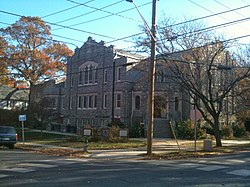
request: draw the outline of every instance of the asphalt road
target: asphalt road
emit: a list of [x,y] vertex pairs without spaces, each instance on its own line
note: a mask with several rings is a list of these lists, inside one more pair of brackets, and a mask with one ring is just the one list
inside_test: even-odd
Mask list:
[[147,187],[168,186],[172,187],[179,186],[200,186],[204,187],[221,186],[250,186],[250,152],[210,158],[206,158],[191,160],[159,160],[155,161],[151,160],[121,159],[112,160],[104,159],[73,159],[62,157],[54,157],[41,154],[32,153],[19,150],[10,150],[0,148],[0,186],[17,186],[21,187],[30,186],[34,187],[39,186],[53,187],[60,186],[89,186],[93,187],[98,186],[110,187],[131,186],[143,186]]

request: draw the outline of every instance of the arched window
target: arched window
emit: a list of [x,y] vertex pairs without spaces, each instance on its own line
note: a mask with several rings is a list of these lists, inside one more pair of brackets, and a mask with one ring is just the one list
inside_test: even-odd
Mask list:
[[79,83],[77,84],[82,85],[83,83],[83,72],[80,68],[79,73]]
[[135,100],[135,108],[136,110],[140,110],[141,100],[139,95],[136,95]]
[[94,83],[97,83],[98,81],[98,67],[96,66],[94,70]]
[[98,64],[94,62],[90,61],[88,62],[86,62],[79,67],[80,71],[79,76],[79,85],[83,85],[82,84],[86,85],[93,84],[97,84],[98,82]]
[[85,77],[84,75],[85,80],[84,83],[87,84],[88,84],[88,78],[89,76],[88,67],[87,65],[84,69],[84,71]]
[[93,76],[93,66],[91,65],[89,69],[89,84],[92,84]]

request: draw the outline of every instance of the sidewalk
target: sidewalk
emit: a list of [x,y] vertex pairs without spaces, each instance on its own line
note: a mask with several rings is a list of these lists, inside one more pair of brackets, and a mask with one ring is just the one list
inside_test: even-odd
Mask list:
[[[143,157],[147,152],[147,147],[141,147],[139,148],[120,149],[104,150],[88,150],[89,154],[83,155],[85,156],[92,159],[138,159],[143,158]],[[153,139],[153,143],[152,150],[153,153],[161,153],[174,152],[179,151],[179,149],[177,145],[175,140],[171,139]],[[37,149],[42,148],[40,147],[46,148],[50,148],[63,149],[75,151],[81,151],[84,149],[77,148],[61,147],[48,145],[40,144],[35,144],[27,142],[26,145],[31,145],[39,147]],[[228,146],[244,144],[249,143],[250,145],[250,140],[222,140],[223,146]],[[178,140],[179,145],[181,150],[188,150],[185,148],[185,144],[189,144],[193,145],[194,141],[186,140]],[[193,151],[194,150],[192,146],[190,147],[189,145],[189,151]],[[203,148],[197,146],[197,150],[201,150]],[[146,141],[146,139],[139,139],[142,140]],[[23,143],[18,143],[21,144]]]

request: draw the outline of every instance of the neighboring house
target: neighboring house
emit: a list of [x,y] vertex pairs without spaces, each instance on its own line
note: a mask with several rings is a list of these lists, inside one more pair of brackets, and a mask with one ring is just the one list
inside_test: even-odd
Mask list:
[[[122,50],[117,49],[113,46],[105,46],[103,41],[97,42],[89,37],[82,47],[75,49],[74,55],[68,58],[67,67],[67,76],[65,86],[59,87],[53,84],[45,83],[41,88],[32,89],[33,96],[38,98],[44,94],[48,97],[55,98],[55,108],[58,112],[59,118],[56,129],[61,131],[80,132],[85,127],[106,127],[113,119],[120,121],[129,127],[137,123],[143,124],[146,131],[147,121],[147,111],[148,79],[147,70],[149,63],[143,56],[132,54]],[[155,96],[154,137],[170,137],[169,120],[177,121],[189,119],[189,105],[186,101],[189,99],[181,87],[168,79],[165,75],[169,73],[169,70],[157,62],[156,71]]]
[[[31,88],[30,101],[31,107],[32,109],[32,106],[36,107],[36,104],[42,104],[43,106],[43,102],[46,102],[46,107],[43,112],[47,117],[50,122],[47,126],[46,128],[49,130],[54,130],[61,131],[61,125],[63,121],[64,110],[65,106],[64,100],[65,96],[65,83],[63,82],[58,83],[57,84],[55,80],[51,80],[41,84],[33,85]],[[37,117],[41,119],[41,115]],[[46,112],[50,114],[48,116]]]
[[12,88],[5,85],[0,85],[0,108],[3,109],[7,109],[9,110],[18,108],[27,109],[29,97],[29,88]]

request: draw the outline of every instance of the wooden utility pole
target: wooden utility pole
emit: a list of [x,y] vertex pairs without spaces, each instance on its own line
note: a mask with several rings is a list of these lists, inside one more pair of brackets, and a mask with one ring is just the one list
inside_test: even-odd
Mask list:
[[152,19],[151,38],[151,54],[149,71],[148,78],[149,82],[148,83],[148,119],[147,138],[147,154],[148,156],[152,154],[152,146],[154,119],[154,92],[155,72],[155,68],[156,44],[156,0],[153,0],[152,5]]

